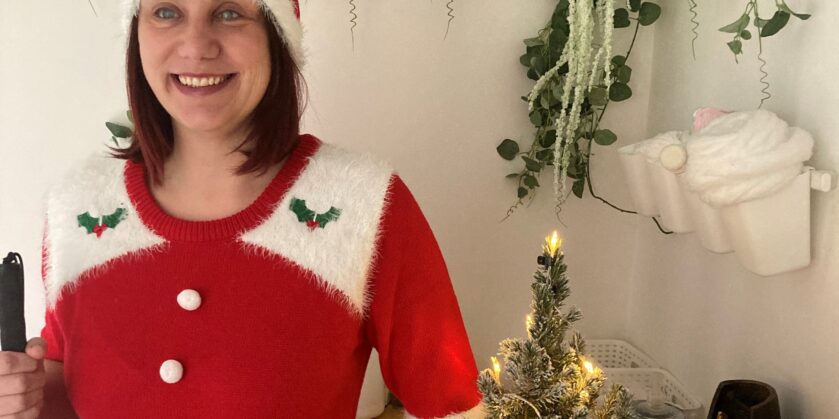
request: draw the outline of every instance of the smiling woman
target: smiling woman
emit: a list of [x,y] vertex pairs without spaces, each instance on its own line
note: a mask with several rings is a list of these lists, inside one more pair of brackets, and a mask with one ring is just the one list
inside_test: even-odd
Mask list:
[[[21,358],[0,357],[0,415],[26,410],[24,417],[35,417],[40,409],[40,383],[45,381],[42,417],[125,418],[274,418],[279,417],[354,418],[370,353],[377,348],[383,380],[404,405],[409,417],[483,417],[476,365],[445,262],[429,225],[409,189],[388,163],[367,153],[350,152],[299,131],[303,95],[301,30],[297,0],[134,0],[127,3],[127,90],[136,130],[129,146],[106,156],[95,155],[66,174],[47,193],[42,262],[47,304],[45,327]],[[18,381],[11,380],[3,365],[19,365]]]

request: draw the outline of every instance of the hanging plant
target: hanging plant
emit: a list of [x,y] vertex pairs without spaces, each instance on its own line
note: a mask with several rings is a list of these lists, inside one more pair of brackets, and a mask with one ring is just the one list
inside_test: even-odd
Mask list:
[[792,15],[801,20],[807,20],[812,15],[796,13],[786,4],[785,0],[775,0],[775,11],[770,19],[761,18],[758,8],[758,0],[748,0],[741,16],[735,21],[719,29],[719,31],[733,34],[733,39],[726,44],[734,55],[735,60],[739,62],[738,57],[743,54],[743,42],[752,39],[753,34],[748,28],[750,23],[757,34],[758,50],[757,58],[760,63],[762,90],[763,96],[758,107],[762,107],[764,102],[772,97],[770,90],[771,86],[768,82],[767,62],[763,57],[762,39],[776,34],[786,26]]
[[[354,48],[354,30],[357,25],[358,14],[354,13],[357,8],[355,4],[355,0],[348,0],[350,7],[350,18],[349,22],[351,23],[351,36],[353,48]],[[446,4],[447,12],[447,16],[449,16],[447,23],[446,31],[444,35],[444,40],[447,37],[451,24],[455,17],[454,13],[454,9],[453,5],[455,1],[453,0],[448,0]]]
[[[651,26],[660,16],[661,8],[653,1],[627,0],[627,8],[614,9],[614,0],[559,0],[548,24],[534,37],[523,40],[527,51],[519,60],[527,69],[527,76],[536,82],[530,93],[522,98],[528,105],[529,116],[536,132],[529,149],[523,152],[518,142],[507,138],[495,148],[501,157],[510,161],[521,158],[525,168],[506,177],[517,180],[517,199],[507,212],[507,218],[528,198],[531,203],[540,184],[538,179],[544,169],[553,165],[555,212],[559,215],[561,207],[570,193],[582,199],[587,184],[591,195],[614,207],[619,209],[596,195],[591,187],[589,167],[592,143],[604,146],[612,145],[618,137],[610,130],[599,126],[610,101],[625,101],[633,95],[629,84],[633,69],[626,63],[635,43],[640,26]],[[625,54],[612,56],[612,29],[631,27],[634,20],[635,26],[632,42]],[[569,193],[566,182],[568,178],[572,182]]]

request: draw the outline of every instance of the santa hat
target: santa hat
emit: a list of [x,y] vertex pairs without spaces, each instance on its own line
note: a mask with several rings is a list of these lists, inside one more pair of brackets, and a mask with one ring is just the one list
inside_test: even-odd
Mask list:
[[[302,68],[305,62],[305,59],[302,46],[303,30],[300,21],[299,5],[298,0],[253,0],[260,5],[272,22],[277,31],[289,50],[291,55],[298,67]],[[137,14],[141,0],[126,0],[125,5],[125,22],[124,26],[128,32],[132,21]]]

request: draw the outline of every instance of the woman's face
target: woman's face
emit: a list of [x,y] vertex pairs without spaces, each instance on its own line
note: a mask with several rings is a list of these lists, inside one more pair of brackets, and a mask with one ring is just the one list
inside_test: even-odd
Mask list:
[[204,132],[215,132],[230,135],[245,127],[252,112],[263,97],[270,79],[271,68],[267,33],[260,6],[253,0],[142,0],[138,16],[138,36],[143,71],[155,95],[173,119],[173,123],[187,129]]

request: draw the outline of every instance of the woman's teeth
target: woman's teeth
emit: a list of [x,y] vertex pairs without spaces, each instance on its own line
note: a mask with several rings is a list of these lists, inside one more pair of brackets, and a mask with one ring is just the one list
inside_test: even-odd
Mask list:
[[204,87],[216,85],[226,80],[229,76],[207,77],[195,77],[177,76],[180,83],[186,86],[195,87]]

